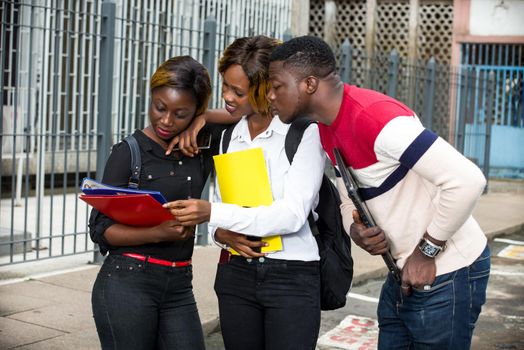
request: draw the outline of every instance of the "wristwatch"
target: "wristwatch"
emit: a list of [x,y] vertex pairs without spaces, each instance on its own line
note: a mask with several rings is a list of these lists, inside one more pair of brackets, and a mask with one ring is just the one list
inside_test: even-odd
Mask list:
[[445,246],[440,246],[435,244],[429,240],[425,238],[422,238],[419,243],[418,247],[422,253],[426,256],[431,258],[435,258],[440,252],[444,250]]

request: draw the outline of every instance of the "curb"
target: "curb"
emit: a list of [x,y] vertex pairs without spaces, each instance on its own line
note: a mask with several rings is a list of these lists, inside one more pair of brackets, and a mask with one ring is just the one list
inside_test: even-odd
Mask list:
[[220,329],[219,317],[217,315],[217,317],[207,320],[202,321],[201,323],[203,331],[204,337],[206,337],[211,334],[219,331]]
[[370,271],[367,272],[353,277],[352,286],[353,287],[364,284],[370,280],[379,279],[385,279],[388,273],[388,270],[386,266],[382,266],[384,267]]
[[485,234],[488,239],[488,240],[492,240],[498,236],[509,235],[522,231],[524,231],[524,223],[520,224],[519,224],[509,227],[508,227],[491,232]]

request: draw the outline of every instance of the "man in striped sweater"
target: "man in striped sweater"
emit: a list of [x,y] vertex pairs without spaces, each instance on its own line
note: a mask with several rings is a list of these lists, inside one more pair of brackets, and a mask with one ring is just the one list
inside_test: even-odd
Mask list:
[[306,36],[292,39],[278,47],[271,56],[270,75],[272,86],[269,97],[275,112],[286,124],[303,115],[318,121],[322,145],[334,164],[333,147],[338,148],[359,182],[360,192],[379,227],[367,228],[361,224],[341,180],[336,181],[343,200],[341,207],[345,226],[355,243],[372,254],[381,254],[390,249],[398,267],[402,270],[402,280],[400,286],[390,274],[383,285],[378,308],[379,331],[379,349],[466,349],[470,347],[473,330],[485,298],[490,266],[489,250],[486,237],[471,214],[485,185],[485,178],[477,167],[441,138],[423,127],[415,113],[398,101],[377,92],[342,83],[337,75],[334,56],[328,45],[320,39]]

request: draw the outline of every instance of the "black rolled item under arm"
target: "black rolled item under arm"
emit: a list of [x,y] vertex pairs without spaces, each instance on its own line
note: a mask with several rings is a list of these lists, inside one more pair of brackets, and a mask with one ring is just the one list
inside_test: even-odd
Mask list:
[[[369,210],[366,205],[362,200],[358,191],[358,186],[353,176],[348,168],[347,168],[341,155],[337,148],[333,149],[336,161],[349,197],[355,206],[363,222],[366,227],[373,227],[377,226]],[[397,282],[401,282],[401,273],[392,256],[390,251],[388,250],[382,257],[388,269],[392,274]]]

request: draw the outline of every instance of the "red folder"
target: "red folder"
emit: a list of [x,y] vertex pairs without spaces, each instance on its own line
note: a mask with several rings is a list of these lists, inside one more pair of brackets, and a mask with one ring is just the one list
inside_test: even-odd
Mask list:
[[161,204],[148,194],[126,194],[124,195],[80,195],[80,199],[97,209],[101,212],[119,223],[131,226],[142,226],[144,227],[155,226],[167,220],[174,220],[175,218],[167,209],[163,208]]

